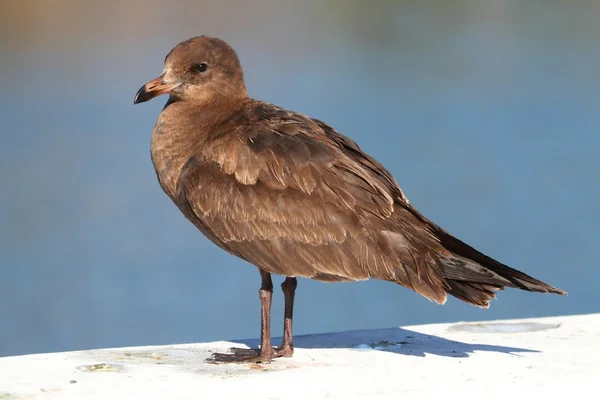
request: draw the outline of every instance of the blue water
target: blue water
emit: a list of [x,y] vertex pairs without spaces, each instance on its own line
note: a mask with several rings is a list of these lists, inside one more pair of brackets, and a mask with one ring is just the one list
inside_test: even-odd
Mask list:
[[[202,33],[226,38],[238,51],[251,95],[322,119],[356,141],[392,172],[413,204],[432,220],[487,254],[569,292],[568,298],[506,290],[486,311],[452,300],[440,307],[402,287],[380,281],[328,284],[304,280],[299,281],[295,319],[296,334],[388,327],[420,323],[600,312],[596,255],[600,212],[600,99],[599,4],[594,2],[510,1],[411,2],[407,1],[203,2],[99,2],[95,4],[65,0],[59,6],[41,1],[0,2],[2,68],[0,72],[0,355],[132,345],[158,344],[256,337],[259,331],[258,273],[254,267],[219,250],[186,221],[158,186],[149,156],[149,134],[165,99],[133,107],[133,96],[139,87],[160,72],[165,54],[179,41]],[[275,293],[273,309],[273,334],[281,335],[283,295]]]

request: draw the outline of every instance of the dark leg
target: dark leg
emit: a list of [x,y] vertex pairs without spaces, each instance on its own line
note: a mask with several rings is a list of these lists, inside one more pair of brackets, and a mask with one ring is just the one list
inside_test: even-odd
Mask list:
[[297,285],[297,279],[294,277],[288,277],[281,285],[285,300],[284,325],[283,340],[281,346],[276,351],[278,357],[292,357],[294,351],[293,344],[292,326],[294,302],[295,293]]
[[[289,277],[280,285],[284,294],[285,307],[284,316],[284,323],[283,338],[281,346],[278,348],[273,348],[277,357],[292,357],[294,352],[292,328],[294,301],[295,293],[297,286],[297,279],[294,277]],[[229,350],[238,355],[244,355],[248,356],[255,355],[259,352],[253,349],[237,348],[232,348]]]
[[262,270],[259,270],[262,278],[262,284],[259,291],[259,295],[261,302],[261,346],[259,352],[252,351],[248,355],[248,351],[238,352],[232,354],[214,353],[206,361],[210,363],[269,363],[276,355],[271,343],[270,330],[270,312],[272,300],[273,286],[270,274]]

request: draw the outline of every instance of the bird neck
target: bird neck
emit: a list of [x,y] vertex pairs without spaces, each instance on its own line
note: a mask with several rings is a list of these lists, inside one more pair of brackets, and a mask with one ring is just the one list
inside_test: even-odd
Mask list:
[[156,121],[151,140],[151,156],[158,179],[164,191],[171,197],[175,196],[177,181],[184,165],[192,157],[202,154],[202,149],[213,127],[224,121],[245,104],[245,99],[239,99],[235,101],[222,101],[214,103],[199,105],[189,101],[174,101],[170,99]]

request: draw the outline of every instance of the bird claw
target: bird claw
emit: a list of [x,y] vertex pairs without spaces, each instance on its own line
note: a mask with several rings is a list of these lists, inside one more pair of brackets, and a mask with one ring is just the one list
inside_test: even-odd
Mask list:
[[247,357],[259,355],[260,349],[247,348],[243,348],[233,347],[228,349],[231,354],[242,356],[249,356]]
[[[274,358],[278,358],[281,357],[285,358],[292,357],[294,350],[292,346],[288,345],[283,345],[279,347],[272,347],[273,352],[275,354]],[[261,351],[259,349],[245,348],[231,347],[228,351],[236,355],[249,357],[258,355]]]
[[241,348],[231,348],[232,353],[214,353],[204,361],[207,363],[214,364],[219,364],[236,363],[240,364],[261,363],[270,363],[273,359],[277,357],[276,352],[272,348],[270,352],[268,351],[261,351],[253,349]]

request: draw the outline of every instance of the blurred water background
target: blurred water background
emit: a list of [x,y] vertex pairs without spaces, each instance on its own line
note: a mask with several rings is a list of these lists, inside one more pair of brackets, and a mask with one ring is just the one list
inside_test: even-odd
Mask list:
[[[218,249],[187,222],[158,186],[149,155],[149,137],[166,97],[135,107],[132,101],[138,88],[161,71],[165,54],[180,41],[204,33],[228,40],[241,56],[250,95],[320,118],[354,139],[391,171],[416,207],[447,230],[493,257],[569,292],[568,298],[507,290],[485,311],[451,299],[442,307],[392,283],[374,282],[329,284],[300,280],[294,326],[296,334],[453,321],[600,312],[597,260],[600,193],[600,128],[600,2],[544,0],[374,1],[146,1],[4,0],[0,2],[0,130],[0,355],[105,347],[252,338],[259,336],[258,270]],[[273,335],[280,335],[284,298],[276,286],[273,309]]]

